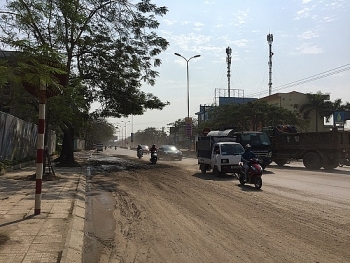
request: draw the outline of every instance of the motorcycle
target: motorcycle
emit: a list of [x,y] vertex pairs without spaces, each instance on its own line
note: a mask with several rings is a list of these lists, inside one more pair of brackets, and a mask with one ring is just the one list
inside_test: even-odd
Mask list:
[[138,149],[137,152],[137,156],[140,160],[143,156],[143,150],[142,149]]
[[250,184],[254,184],[256,189],[260,189],[262,186],[262,172],[263,170],[259,160],[254,158],[255,159],[250,159],[248,162],[249,167],[248,176],[247,180],[245,180],[245,169],[244,164],[245,163],[241,162],[239,164],[241,168],[238,179],[239,179],[240,183],[242,186],[247,183]]
[[151,156],[150,160],[152,164],[156,164],[156,163],[158,159],[157,152],[156,151],[152,151],[151,154]]

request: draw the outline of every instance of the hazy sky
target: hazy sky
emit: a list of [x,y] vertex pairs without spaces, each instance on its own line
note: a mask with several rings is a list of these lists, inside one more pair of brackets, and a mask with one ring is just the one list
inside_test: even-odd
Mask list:
[[[226,47],[232,48],[231,78],[231,96],[237,92],[240,96],[261,98],[269,94],[268,84],[269,80],[269,47],[266,34],[273,33],[272,53],[273,51],[272,82],[272,93],[297,91],[305,93],[318,91],[329,93],[332,101],[341,97],[343,102],[350,101],[350,1],[346,0],[226,0],[154,0],[155,5],[168,7],[169,11],[164,17],[158,17],[160,26],[156,33],[170,41],[170,47],[161,55],[162,65],[158,70],[160,74],[155,86],[142,86],[143,91],[152,93],[162,100],[171,102],[161,111],[157,110],[149,111],[144,115],[126,119],[108,119],[115,124],[128,120],[127,134],[150,127],[163,128],[167,130],[168,124],[187,116],[187,97],[186,60],[173,54],[179,53],[188,59],[195,55],[202,55],[189,61],[190,115],[195,118],[201,104],[212,105],[219,90],[228,88],[226,53]],[[306,83],[293,86],[287,85],[305,79]],[[310,81],[306,78],[317,75],[318,80]],[[0,6],[4,1],[0,0]]]
[[[194,118],[200,104],[210,105],[215,102],[215,96],[219,90],[228,88],[226,48],[231,46],[232,54],[230,89],[232,97],[233,90],[239,90],[238,94],[248,97],[262,98],[268,95],[269,69],[268,64],[269,56],[268,33],[273,34],[272,53],[273,51],[272,82],[272,93],[297,91],[305,93],[318,91],[329,93],[332,101],[339,98],[350,103],[350,1],[344,0],[257,0],[253,1],[231,0],[190,0],[163,1],[155,0],[154,4],[167,6],[169,10],[167,15],[159,19],[161,24],[157,33],[170,42],[170,47],[161,57],[163,64],[159,69],[160,75],[155,86],[151,87],[144,86],[143,90],[153,93],[163,100],[172,103],[161,111],[150,111],[142,116],[135,116],[127,129],[128,133],[132,128],[134,132],[147,127],[167,127],[168,123],[187,116],[187,98],[186,61],[182,58],[174,55],[175,51],[188,59],[199,53],[200,57],[189,60],[190,114]],[[316,75],[319,79],[290,87],[285,85]]]

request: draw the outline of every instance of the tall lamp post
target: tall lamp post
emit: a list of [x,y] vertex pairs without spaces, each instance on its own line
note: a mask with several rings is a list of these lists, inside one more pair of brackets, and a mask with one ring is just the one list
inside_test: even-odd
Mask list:
[[[186,61],[187,67],[187,115],[186,130],[188,134],[189,140],[188,151],[190,151],[191,141],[190,142],[192,130],[192,122],[190,123],[190,113],[189,92],[189,62],[191,59],[200,57],[200,55],[196,55],[191,57],[188,59],[187,59],[180,54],[178,53],[173,53],[177,56],[181,57]],[[187,125],[191,125],[190,126],[189,132]]]
[[187,59],[180,54],[178,53],[173,53],[176,55],[183,58],[186,62],[187,66],[187,116],[189,119],[189,107],[190,109],[189,104],[189,61],[194,58],[200,57],[200,55],[196,55]]
[[120,121],[124,123],[125,137],[124,138],[125,148],[127,148],[127,128],[126,124],[131,121]]

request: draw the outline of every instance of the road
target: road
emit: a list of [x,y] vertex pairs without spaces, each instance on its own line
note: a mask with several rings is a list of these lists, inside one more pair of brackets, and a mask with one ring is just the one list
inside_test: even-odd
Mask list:
[[136,151],[121,149],[109,149],[92,157],[91,174],[88,178],[84,248],[84,263],[101,262],[162,262],[305,262],[350,262],[350,167],[338,168],[331,172],[323,170],[315,171],[308,171],[299,163],[292,163],[282,168],[272,165],[264,172],[262,189],[258,190],[249,185],[241,187],[237,179],[230,175],[215,177],[209,173],[201,175],[196,159],[185,158],[181,161],[166,162],[161,160],[155,165],[151,165],[147,156],[140,160],[136,158]]

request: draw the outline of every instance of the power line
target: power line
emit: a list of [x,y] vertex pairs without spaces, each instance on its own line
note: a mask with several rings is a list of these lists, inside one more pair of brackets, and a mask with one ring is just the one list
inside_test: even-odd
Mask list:
[[[310,77],[305,78],[286,84],[279,86],[273,89],[275,91],[276,91],[289,88],[296,86],[313,81],[323,78],[342,72],[349,70],[350,70],[350,64],[346,64],[341,66],[324,72],[310,76]],[[254,93],[249,96],[259,95],[262,93]]]

